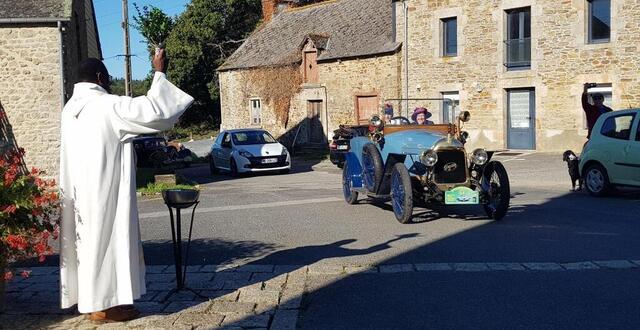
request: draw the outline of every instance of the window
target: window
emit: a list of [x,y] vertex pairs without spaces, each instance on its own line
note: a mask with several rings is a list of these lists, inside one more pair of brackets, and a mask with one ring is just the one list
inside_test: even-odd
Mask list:
[[629,140],[631,133],[631,127],[635,116],[630,114],[628,115],[621,115],[608,118],[603,124],[600,132],[604,136],[616,139],[625,140]]
[[268,132],[262,131],[247,131],[243,132],[233,133],[232,138],[235,145],[252,145],[261,144],[278,143]]
[[611,25],[611,0],[588,0],[588,43],[605,43],[610,41]]
[[525,70],[530,68],[531,64],[531,11],[529,7],[510,10],[506,12],[506,18],[507,22],[506,26],[505,47],[506,51],[505,64],[508,70]]
[[260,99],[251,99],[251,113],[250,111],[251,119],[251,124],[254,125],[260,125],[261,123],[261,103]]
[[[594,87],[587,90],[588,95],[589,95],[588,99],[589,103],[593,105],[592,95],[598,93],[602,94],[604,96],[604,100],[603,104],[611,108],[612,106],[612,84],[600,84],[596,87]],[[588,128],[586,119],[586,115],[582,111],[583,119],[583,129],[587,130]]]
[[443,51],[443,56],[450,57],[457,56],[457,17],[442,19],[442,37],[443,43],[442,47]]
[[443,92],[441,93],[443,100],[442,104],[443,114],[442,119],[443,117],[442,123],[455,123],[456,119],[460,112],[460,107],[459,109],[460,101],[459,92]]

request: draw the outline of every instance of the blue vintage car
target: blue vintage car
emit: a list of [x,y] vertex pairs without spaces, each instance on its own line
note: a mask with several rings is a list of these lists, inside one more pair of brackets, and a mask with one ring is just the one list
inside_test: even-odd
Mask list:
[[465,111],[460,114],[456,124],[432,125],[408,125],[408,120],[403,117],[393,118],[387,126],[375,115],[371,120],[371,135],[354,137],[351,141],[351,151],[345,156],[346,160],[343,169],[343,191],[345,199],[349,204],[357,203],[359,194],[375,199],[390,200],[397,220],[402,223],[409,223],[412,218],[414,205],[422,204],[428,207],[432,203],[448,205],[473,204],[482,205],[486,213],[490,218],[498,220],[505,216],[509,207],[510,193],[509,179],[506,170],[500,162],[491,160],[493,152],[488,152],[483,149],[477,149],[468,155],[464,146],[469,133],[460,130],[463,122],[467,122],[470,117],[469,112]]

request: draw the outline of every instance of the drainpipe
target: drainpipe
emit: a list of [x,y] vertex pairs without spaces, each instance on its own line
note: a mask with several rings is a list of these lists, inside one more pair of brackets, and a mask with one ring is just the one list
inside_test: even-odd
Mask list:
[[61,109],[64,108],[65,103],[66,99],[65,94],[64,61],[64,53],[63,49],[64,43],[63,32],[64,34],[64,28],[61,21],[57,21],[57,25],[59,33],[59,40],[60,66],[59,70],[61,87],[60,85],[61,99]]
[[408,9],[407,0],[403,1],[404,29],[404,39],[403,43],[404,55],[405,77],[405,110],[408,118],[409,114],[409,77],[408,52],[409,54],[408,47],[408,22],[409,24],[408,15]]

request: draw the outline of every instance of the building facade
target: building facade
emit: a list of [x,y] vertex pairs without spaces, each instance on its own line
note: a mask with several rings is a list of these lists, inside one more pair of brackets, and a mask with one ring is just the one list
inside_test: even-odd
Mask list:
[[[602,93],[608,105],[615,109],[640,107],[640,54],[637,46],[640,39],[640,3],[634,0],[464,0],[436,1],[432,0],[379,1],[338,0],[274,13],[271,21],[254,33],[220,71],[223,128],[263,127],[278,135],[299,130],[297,136],[310,137],[315,124],[300,124],[317,115],[315,111],[319,103],[318,115],[326,138],[341,124],[355,124],[380,111],[385,100],[391,100],[398,114],[409,116],[413,107],[426,106],[433,113],[432,122],[451,122],[460,110],[468,110],[473,118],[464,127],[470,134],[469,145],[496,150],[504,149],[549,151],[580,150],[586,140],[587,132],[581,101],[584,83],[597,83],[588,93]],[[240,86],[254,86],[250,76],[240,74],[260,67],[281,64],[271,61],[274,51],[300,67],[303,88],[291,98],[289,120],[286,125],[278,121],[267,97],[260,95],[260,89],[239,94]],[[355,56],[326,56],[340,47],[357,50],[374,45],[379,51],[362,52]],[[296,16],[306,12],[310,15],[330,20],[333,31]],[[351,30],[349,48],[336,39],[336,35]],[[285,22],[303,34],[292,35],[278,23]],[[294,46],[283,47],[282,36],[295,39]],[[369,30],[358,32],[358,24],[369,25]],[[307,74],[309,63],[316,63],[315,71]],[[253,65],[238,65],[249,58]],[[270,32],[266,38],[259,38],[266,30]],[[355,9],[359,14],[349,16]],[[258,38],[260,47],[255,47]]]
[[[400,97],[400,44],[396,42],[392,18],[393,7],[389,0],[353,0],[331,1],[295,8],[295,2],[266,0],[262,2],[266,21],[227,61],[219,70],[222,112],[222,129],[257,127],[265,128],[289,144],[325,146],[339,125],[368,121],[371,115],[378,112],[384,99]],[[279,115],[283,103],[276,101],[281,95],[272,89],[291,90],[289,101],[284,103],[287,108],[286,119]],[[277,67],[285,67],[290,69],[280,71]],[[289,83],[282,84],[286,79]]]
[[[543,151],[560,151],[571,148],[580,150],[586,139],[587,132],[581,101],[584,83],[598,83],[597,87],[588,91],[604,93],[607,102],[614,109],[640,107],[640,54],[637,47],[640,36],[640,2],[633,0],[581,0],[559,1],[548,0],[456,1],[409,0],[405,2],[396,2],[397,40],[404,40],[405,29],[401,25],[407,22],[408,75],[403,69],[403,76],[408,82],[409,97],[433,97],[452,96],[459,101],[459,109],[471,111],[472,119],[466,127],[471,135],[470,144],[495,149],[533,149]],[[442,104],[437,111],[440,118],[447,117],[448,105]]]
[[48,176],[55,177],[58,172],[60,137],[60,114],[65,102],[72,94],[76,75],[73,71],[79,62],[88,57],[102,58],[102,57],[92,0],[9,0],[0,3],[0,109],[4,114],[0,129],[0,149],[4,152],[10,148],[23,147],[26,151],[25,163],[29,167],[35,167],[47,171]]

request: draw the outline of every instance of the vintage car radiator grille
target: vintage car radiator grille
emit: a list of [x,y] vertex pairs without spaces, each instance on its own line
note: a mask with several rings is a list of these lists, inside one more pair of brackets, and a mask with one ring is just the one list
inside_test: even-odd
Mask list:
[[[438,160],[434,168],[434,179],[437,184],[461,183],[467,181],[466,172],[466,156],[464,151],[460,150],[446,150],[437,152],[438,156]],[[452,163],[455,163],[455,169],[453,169]]]

